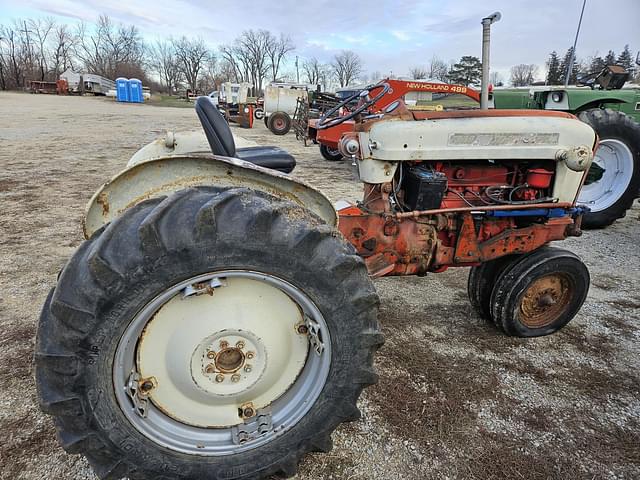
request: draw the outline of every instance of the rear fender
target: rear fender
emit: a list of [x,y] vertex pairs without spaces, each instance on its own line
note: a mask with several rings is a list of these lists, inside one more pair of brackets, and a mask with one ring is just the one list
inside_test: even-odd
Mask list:
[[88,203],[83,221],[84,238],[89,238],[99,229],[116,218],[127,209],[147,199],[170,194],[175,191],[197,186],[245,187],[265,192],[293,202],[311,211],[331,226],[337,226],[337,213],[328,198],[313,187],[279,172],[263,168],[238,159],[207,154],[192,154],[148,160],[129,167],[114,177],[97,191]]

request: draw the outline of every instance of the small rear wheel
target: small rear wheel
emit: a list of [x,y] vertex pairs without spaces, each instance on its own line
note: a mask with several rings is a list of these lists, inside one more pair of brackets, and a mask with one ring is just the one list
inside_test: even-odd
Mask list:
[[338,161],[343,159],[343,156],[338,149],[331,148],[324,144],[320,144],[320,150],[321,154],[326,160],[331,161]]
[[271,132],[276,135],[284,135],[290,131],[292,121],[290,117],[287,113],[283,112],[275,112],[268,117],[268,127]]
[[168,197],[149,200],[132,207],[82,245],[61,273],[59,282],[43,308],[36,341],[36,376],[40,406],[55,417],[60,441],[67,451],[85,454],[100,479],[162,479],[193,480],[205,478],[243,479],[295,474],[298,461],[307,452],[331,449],[330,435],[339,423],[360,417],[355,403],[363,388],[377,380],[372,365],[374,350],[383,342],[376,321],[378,299],[365,266],[351,245],[309,212],[299,206],[264,193],[242,188],[222,189],[203,187],[180,191]]
[[590,279],[587,267],[576,255],[569,251],[548,247],[544,247],[534,252],[521,257],[506,268],[497,280],[491,295],[491,313],[495,323],[502,328],[506,335],[524,337],[536,337],[550,334],[564,327],[578,313],[586,298],[589,289]]
[[263,108],[259,107],[254,110],[254,115],[255,119],[259,120],[263,119],[265,115],[264,110]]

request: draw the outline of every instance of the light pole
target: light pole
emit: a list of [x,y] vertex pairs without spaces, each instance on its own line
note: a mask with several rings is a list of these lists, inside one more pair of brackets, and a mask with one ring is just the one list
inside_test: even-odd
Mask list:
[[566,73],[564,85],[566,87],[569,83],[572,71],[575,58],[575,52],[582,21],[585,7],[586,5],[586,0],[583,0],[583,3],[581,12],[575,37],[573,47],[569,61]]
[[483,32],[482,45],[482,72],[481,85],[480,108],[483,109],[488,109],[488,90],[490,66],[490,26],[501,19],[501,12],[496,12],[482,19]]

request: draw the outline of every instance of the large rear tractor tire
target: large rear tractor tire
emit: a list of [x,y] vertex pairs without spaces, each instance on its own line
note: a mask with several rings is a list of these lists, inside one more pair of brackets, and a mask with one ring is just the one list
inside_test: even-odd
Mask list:
[[85,454],[100,479],[247,479],[294,475],[300,458],[307,452],[331,450],[331,433],[340,423],[360,417],[356,402],[363,388],[376,381],[372,356],[382,342],[376,320],[378,299],[363,262],[341,236],[304,208],[266,194],[243,188],[220,189],[201,186],[137,204],[83,243],[64,269],[42,310],[36,341],[36,376],[39,402],[44,411],[54,416],[60,444],[69,452]]
[[292,122],[291,117],[287,113],[283,112],[276,112],[271,114],[268,118],[268,122],[267,126],[272,133],[276,135],[284,135],[290,131]]
[[320,144],[320,152],[323,157],[324,158],[329,161],[339,161],[344,158],[338,149],[333,149],[324,144]]
[[593,128],[599,136],[600,144],[585,183],[578,198],[578,202],[587,205],[592,211],[584,215],[582,222],[583,228],[603,228],[625,216],[626,212],[640,193],[640,125],[624,113],[608,109],[591,109],[580,113],[578,117]]
[[491,314],[494,321],[507,335],[522,337],[536,337],[550,334],[562,328],[575,317],[585,300],[589,289],[590,279],[588,270],[584,263],[573,253],[562,249],[543,247],[529,254],[521,256],[507,265],[496,281],[490,298]]

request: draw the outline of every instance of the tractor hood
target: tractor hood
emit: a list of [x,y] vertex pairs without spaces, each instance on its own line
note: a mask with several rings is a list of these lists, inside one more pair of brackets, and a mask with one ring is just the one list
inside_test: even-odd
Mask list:
[[574,118],[545,115],[532,115],[528,116],[517,116],[427,119],[422,121],[407,121],[403,120],[375,123],[369,131],[360,134],[360,144],[364,147],[364,158],[387,161],[446,160],[479,160],[556,159],[558,151],[584,146],[591,150],[595,144],[596,136],[592,128]]

